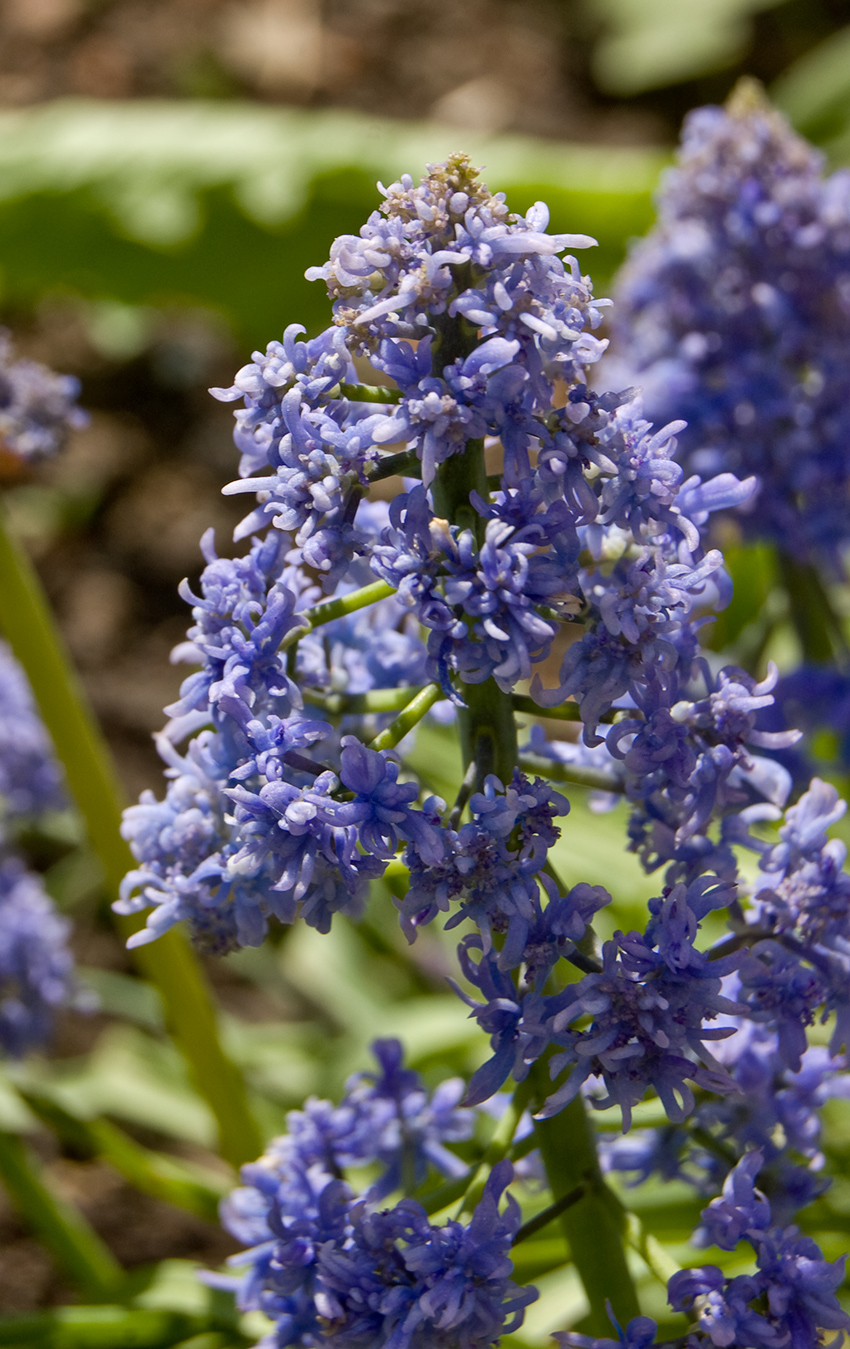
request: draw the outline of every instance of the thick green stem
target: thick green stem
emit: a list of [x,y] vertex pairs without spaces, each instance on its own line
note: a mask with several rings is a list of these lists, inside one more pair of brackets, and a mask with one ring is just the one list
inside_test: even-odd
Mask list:
[[384,456],[369,474],[369,482],[376,482],[394,476],[421,477],[422,465],[415,450],[396,453]]
[[[593,1133],[580,1098],[554,1118],[536,1122],[535,1128],[554,1203],[565,1202],[560,1218],[591,1307],[589,1322],[593,1333],[604,1336],[609,1326],[604,1303],[608,1297],[623,1322],[639,1313],[637,1300],[625,1260],[622,1210],[603,1180],[598,1164]],[[458,711],[464,768],[474,765],[476,786],[480,791],[491,772],[507,785],[519,761],[513,699],[490,678],[481,683],[462,685],[466,707]],[[469,501],[473,490],[488,500],[483,441],[469,441],[463,454],[454,455],[439,466],[432,490],[435,513],[459,528],[472,530],[480,545],[486,524]],[[434,348],[435,373],[442,374],[442,367],[475,347],[477,336],[462,320],[443,319]],[[512,1104],[514,1114],[534,1095],[540,1106],[551,1089],[543,1060],[516,1091]],[[481,1167],[468,1188],[462,1208],[467,1210],[473,1205],[483,1182]],[[502,1123],[510,1134],[505,1151],[513,1135],[512,1118]],[[583,1197],[573,1200],[573,1192],[581,1188]]]
[[[13,541],[0,514],[0,625],[25,670],[43,718],[65,770],[68,785],[86,824],[89,840],[102,865],[107,890],[114,898],[126,873],[137,865],[120,833],[122,793],[109,752],[58,635],[43,589],[27,556]],[[262,1149],[261,1136],[248,1106],[244,1081],[220,1046],[215,1012],[207,984],[198,963],[182,935],[173,929],[154,944],[135,948],[134,959],[141,973],[158,987],[163,997],[169,1028],[184,1055],[197,1086],[217,1119],[222,1155],[235,1166],[256,1157]],[[125,939],[142,924],[139,919],[116,921]]]
[[[605,1305],[608,1299],[621,1325],[639,1313],[639,1305],[624,1253],[625,1212],[606,1184],[599,1168],[593,1127],[580,1094],[560,1113],[544,1120],[535,1120],[535,1134],[555,1202],[574,1193],[579,1187],[583,1188],[582,1196],[561,1213],[560,1221],[590,1304],[590,1313],[581,1328],[593,1335],[607,1335],[611,1329]],[[533,1070],[538,1109],[551,1091],[546,1062],[541,1059]]]
[[[501,692],[492,678],[477,684],[464,684],[462,692],[467,707],[459,709],[459,724],[464,767],[475,764],[477,790],[482,790],[487,776],[494,773],[506,786],[510,781],[517,763],[517,739],[511,695]],[[483,441],[468,441],[464,453],[454,455],[439,466],[433,486],[435,513],[462,529],[470,529],[481,542],[485,523],[470,503],[470,494],[475,489],[486,501],[488,494],[484,462]]]
[[0,1179],[17,1209],[54,1258],[57,1264],[85,1296],[101,1301],[116,1297],[125,1279],[124,1271],[80,1212],[53,1192],[44,1181],[38,1163],[27,1146],[18,1135],[0,1131]]

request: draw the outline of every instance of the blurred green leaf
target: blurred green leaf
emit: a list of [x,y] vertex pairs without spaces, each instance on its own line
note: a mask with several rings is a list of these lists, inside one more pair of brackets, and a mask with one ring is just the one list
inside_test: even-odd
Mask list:
[[50,1310],[0,1318],[0,1345],[13,1347],[26,1345],[36,1349],[164,1349],[187,1335],[194,1328],[192,1320],[169,1312],[157,1312],[108,1305],[100,1306],[61,1307]]
[[781,0],[598,0],[585,6],[588,14],[605,26],[594,51],[591,68],[601,90],[624,97],[687,80],[728,67],[742,55],[751,32],[750,17],[757,12],[775,7]]
[[73,1283],[78,1290],[94,1300],[105,1301],[122,1295],[125,1272],[81,1211],[57,1192],[48,1175],[44,1175],[40,1161],[18,1134],[0,1131],[0,1181],[24,1221],[51,1254],[59,1268]]
[[417,729],[414,748],[405,755],[405,762],[414,772],[422,784],[424,791],[434,793],[451,805],[457,796],[463,774],[460,746],[455,725],[440,725],[432,720],[425,720]]
[[0,1130],[13,1133],[29,1133],[38,1127],[38,1122],[17,1089],[4,1071],[0,1071]]
[[747,626],[760,623],[766,602],[777,583],[777,568],[775,550],[770,544],[756,543],[748,546],[734,545],[724,547],[723,553],[725,566],[733,582],[733,596],[727,608],[719,613],[713,621],[704,628],[704,642],[714,650],[725,652],[736,644]]
[[554,229],[585,232],[599,239],[600,248],[582,259],[603,286],[623,256],[627,236],[643,233],[652,220],[651,195],[666,154],[654,148],[569,145],[517,137],[487,137],[432,124],[383,120],[349,112],[316,112],[217,102],[95,102],[60,100],[38,107],[0,114],[0,250],[7,298],[28,303],[48,290],[72,291],[93,300],[138,306],[186,302],[220,310],[242,338],[256,346],[296,320],[313,329],[326,324],[329,313],[324,287],[304,281],[304,268],[323,260],[335,235],[355,232],[381,200],[374,183],[407,172],[416,173],[460,147],[485,166],[491,186],[506,191],[511,208],[525,211],[539,195],[549,201]]
[[590,809],[588,792],[582,788],[566,788],[571,807],[569,815],[560,822],[561,836],[549,854],[560,880],[570,887],[582,881],[605,886],[612,895],[613,904],[601,913],[594,925],[603,937],[610,935],[604,928],[609,921],[616,927],[644,925],[646,918],[646,901],[659,893],[663,886],[662,873],[647,876],[635,854],[626,851],[628,809],[624,801],[608,813],[596,813]]
[[232,1186],[234,1177],[181,1161],[161,1152],[142,1146],[114,1124],[106,1120],[81,1120],[63,1109],[48,1095],[32,1092],[27,1095],[27,1103],[64,1143],[81,1155],[97,1156],[108,1162],[138,1190],[193,1213],[209,1222],[218,1222],[218,1202]]
[[86,1058],[72,1061],[28,1061],[8,1067],[12,1082],[54,1098],[72,1116],[92,1120],[101,1115],[109,1115],[151,1128],[167,1136],[214,1146],[216,1131],[211,1111],[191,1087],[183,1060],[170,1042],[154,1040],[134,1026],[113,1024],[105,1029],[91,1053]]
[[101,892],[104,884],[103,869],[97,856],[87,848],[77,848],[53,864],[44,875],[45,888],[60,909],[68,910]]
[[98,1010],[136,1023],[151,1030],[158,1031],[164,1029],[164,1014],[161,996],[155,986],[142,979],[105,969],[89,966],[78,966],[77,971],[81,982],[92,989],[97,998]]
[[770,90],[771,99],[789,118],[798,130],[818,142],[835,136],[846,127],[850,117],[850,25],[832,34],[797,60],[775,81]]

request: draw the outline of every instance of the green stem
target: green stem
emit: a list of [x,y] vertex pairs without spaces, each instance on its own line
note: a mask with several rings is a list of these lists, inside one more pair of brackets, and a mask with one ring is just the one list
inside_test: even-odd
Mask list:
[[490,1170],[510,1153],[517,1127],[531,1096],[531,1083],[529,1078],[516,1086],[511,1100],[499,1121],[479,1163],[471,1172],[463,1194],[457,1217],[461,1217],[465,1213],[471,1213],[481,1198]]
[[[42,586],[26,554],[14,542],[0,513],[0,625],[25,670],[43,718],[64,767],[69,788],[86,823],[89,840],[102,865],[108,892],[116,897],[123,876],[137,864],[120,833],[122,792],[106,745],[58,635]],[[217,1119],[222,1155],[235,1166],[258,1156],[263,1142],[248,1106],[243,1078],[222,1050],[211,995],[199,965],[182,934],[173,929],[154,944],[136,948],[132,955],[142,975],[157,985],[165,1003],[168,1026],[187,1061],[196,1084]],[[116,919],[118,929],[126,939],[141,926],[141,919]]]
[[348,695],[344,694],[323,694],[307,689],[301,690],[305,703],[320,707],[332,715],[381,713],[404,710],[414,697],[423,691],[423,686],[402,686],[396,688],[371,690],[361,694]]
[[[482,791],[488,775],[495,774],[505,786],[510,782],[517,762],[517,738],[511,696],[500,691],[494,680],[490,678],[480,683],[463,685],[463,695],[466,706],[459,709],[460,736],[464,768],[475,763],[476,789]],[[483,441],[468,441],[464,453],[454,455],[439,466],[433,487],[435,512],[460,528],[472,530],[481,542],[485,522],[470,503],[470,494],[475,489],[486,501],[488,493],[484,463]]]
[[445,696],[439,685],[433,682],[424,688],[407,704],[402,713],[386,728],[371,741],[371,748],[376,751],[393,748],[419,723],[435,703]]
[[[637,1300],[624,1257],[622,1209],[606,1185],[599,1169],[593,1134],[580,1097],[557,1116],[534,1124],[554,1203],[558,1203],[580,1186],[584,1196],[563,1211],[560,1218],[591,1307],[592,1334],[605,1335],[609,1325],[604,1302],[608,1296],[623,1323],[638,1313]],[[459,725],[464,768],[474,765],[477,788],[482,790],[487,775],[493,773],[506,785],[511,781],[518,757],[513,700],[491,679],[462,686],[466,707],[459,710]],[[482,441],[469,441],[463,453],[454,455],[438,467],[432,491],[435,512],[453,525],[473,531],[480,545],[486,524],[471,505],[470,494],[476,490],[485,501],[489,496]],[[478,336],[462,320],[442,317],[432,357],[438,376],[445,365],[474,348]],[[502,1157],[507,1153],[521,1108],[536,1093],[540,1105],[549,1093],[545,1062],[539,1062],[534,1072],[517,1088],[506,1120],[496,1130]],[[486,1155],[465,1195],[462,1212],[473,1205],[483,1184],[482,1171],[491,1162]],[[509,1134],[506,1144],[499,1132]]]
[[379,386],[355,385],[341,382],[337,387],[337,391],[331,391],[330,397],[338,396],[354,402],[375,403],[384,405],[400,403],[403,396],[400,389]]
[[380,481],[392,476],[412,477],[417,478],[421,477],[421,462],[416,452],[412,450],[384,456],[372,470],[369,475],[369,483]]
[[535,1235],[564,1213],[569,1208],[584,1196],[584,1187],[579,1185],[548,1206],[542,1211],[519,1228],[512,1242],[513,1248]]
[[295,629],[286,637],[281,645],[283,650],[316,627],[323,625],[387,598],[395,593],[394,588],[385,582],[377,581],[343,596],[322,602],[302,615],[306,622],[305,626]]
[[86,1296],[102,1301],[115,1297],[125,1279],[124,1271],[80,1212],[51,1191],[40,1174],[40,1167],[30,1150],[18,1135],[0,1131],[0,1178],[14,1204],[54,1258],[60,1268]]
[[[580,1093],[564,1110],[548,1119],[535,1119],[535,1134],[555,1202],[583,1186],[582,1197],[562,1212],[560,1221],[590,1304],[590,1314],[582,1324],[582,1329],[593,1335],[604,1335],[611,1330],[605,1304],[609,1298],[618,1320],[624,1325],[639,1312],[637,1297],[624,1254],[625,1214],[618,1201],[606,1184],[599,1168],[593,1128]],[[532,1070],[539,1109],[551,1090],[546,1061],[541,1058]]]
[[[574,702],[566,702],[554,708],[544,708],[539,705],[529,696],[513,694],[511,700],[514,711],[530,714],[544,719],[561,720],[571,722],[580,722],[580,706]],[[599,717],[600,723],[610,723],[614,721],[619,713],[619,709],[610,709]]]
[[615,793],[623,793],[625,789],[623,782],[605,771],[588,766],[566,764],[541,756],[531,754],[520,756],[519,767],[527,774],[535,775],[559,782],[572,783]]

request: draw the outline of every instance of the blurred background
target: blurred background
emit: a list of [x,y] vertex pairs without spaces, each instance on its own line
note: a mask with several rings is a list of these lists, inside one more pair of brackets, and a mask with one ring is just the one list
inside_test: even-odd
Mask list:
[[3,0],[0,16],[0,318],[12,331],[20,352],[80,376],[91,424],[56,463],[24,477],[15,463],[0,466],[15,526],[28,541],[117,755],[130,796],[160,780],[150,738],[179,682],[166,657],[186,623],[176,584],[199,570],[198,537],[213,522],[223,546],[242,506],[218,494],[234,468],[230,410],[208,398],[208,384],[229,384],[235,370],[293,320],[315,331],[328,317],[323,287],[304,281],[304,268],[322,261],[335,234],[356,230],[377,199],[374,184],[456,148],[469,149],[519,210],[541,195],[552,205],[555,227],[592,233],[601,246],[583,259],[603,295],[630,239],[650,226],[653,189],[688,107],[723,99],[742,71],[759,77],[805,133],[825,144],[835,161],[850,153],[850,4],[842,0],[437,0],[415,6],[396,0]]
[[[800,131],[822,146],[831,164],[850,163],[850,0],[404,0],[3,0],[0,4],[0,322],[12,332],[19,353],[78,376],[91,422],[54,462],[34,468],[0,457],[0,482],[13,528],[32,554],[114,753],[129,797],[162,783],[151,739],[182,678],[167,657],[187,626],[177,583],[198,576],[200,534],[212,523],[223,551],[243,506],[219,492],[235,472],[231,410],[207,396],[291,321],[315,331],[328,320],[323,288],[304,281],[304,269],[325,259],[334,235],[355,231],[377,203],[376,185],[457,149],[468,150],[515,210],[547,199],[555,228],[591,233],[600,243],[585,261],[603,295],[628,246],[652,224],[652,194],[690,107],[723,100],[742,73],[757,76]],[[271,954],[248,953],[210,969],[230,1024],[230,1047],[248,1073],[271,1131],[308,1090],[334,1090],[351,1066],[363,1067],[373,1005],[345,979],[356,963],[406,1006],[410,1031],[428,1062],[428,1035],[415,1030],[417,998],[431,997],[432,1037],[454,1046],[453,1069],[466,1067],[462,1012],[442,992],[443,956],[423,940],[414,966],[367,924],[356,952],[344,927],[322,957],[337,963],[336,1004],[316,1007],[310,935],[296,934],[273,972]],[[65,1082],[146,1139],[192,1157],[210,1125],[158,1035],[160,1013],[128,970],[91,872],[60,835],[37,841],[54,895],[78,920],[77,954],[101,992],[102,1013],[63,1024],[54,1052]],[[52,1171],[130,1265],[166,1255],[215,1260],[230,1247],[212,1225],[130,1191],[104,1163],[53,1152]],[[50,1261],[0,1203],[0,1310],[21,1310],[70,1296]],[[283,1015],[291,1024],[286,1049],[262,1028]],[[635,902],[654,889],[635,867],[629,870]]]

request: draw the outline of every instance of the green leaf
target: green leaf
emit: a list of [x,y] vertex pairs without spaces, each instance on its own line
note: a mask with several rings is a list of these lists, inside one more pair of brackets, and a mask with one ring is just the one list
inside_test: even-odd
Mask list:
[[17,1134],[0,1132],[0,1179],[10,1198],[26,1223],[49,1251],[59,1267],[85,1295],[97,1299],[105,1300],[114,1295],[124,1281],[124,1272],[82,1213],[55,1192],[48,1178],[43,1175],[39,1161]]
[[627,237],[643,233],[652,219],[651,194],[666,155],[653,148],[566,144],[520,137],[490,137],[438,125],[376,118],[349,111],[308,111],[234,103],[56,100],[40,107],[0,113],[0,247],[8,299],[25,304],[56,288],[102,303],[155,307],[175,301],[211,307],[225,315],[248,347],[265,343],[288,322],[301,321],[310,329],[326,326],[330,313],[324,288],[304,280],[304,269],[324,259],[335,235],[356,232],[380,200],[375,184],[408,171],[414,174],[461,146],[485,166],[492,188],[506,191],[511,209],[525,211],[538,196],[549,201],[554,229],[590,233],[601,245],[585,263],[603,288],[622,258]]
[[161,1031],[164,1027],[164,1013],[161,995],[154,985],[142,979],[104,969],[88,966],[78,966],[77,970],[80,980],[96,994],[100,1011],[138,1024],[150,1030]]
[[147,1127],[172,1137],[214,1146],[217,1131],[210,1109],[190,1085],[183,1060],[169,1042],[158,1042],[129,1025],[111,1025],[104,1030],[91,1054],[84,1059],[71,1061],[33,1061],[8,1066],[9,1077],[25,1091],[31,1083],[33,1090],[52,1097],[72,1116],[92,1120],[103,1114]]
[[130,1309],[115,1305],[62,1307],[54,1310],[0,1318],[0,1345],[13,1346],[29,1345],[34,1349],[166,1349],[192,1330],[193,1326],[189,1319],[171,1313]]
[[771,98],[801,132],[819,141],[846,128],[850,115],[850,25],[835,32],[795,61],[774,83],[770,91]]
[[779,0],[597,0],[592,6],[586,2],[587,13],[604,24],[604,33],[593,52],[592,67],[597,84],[605,92],[624,97],[674,84],[728,67],[741,57],[752,31],[750,17],[761,10],[773,8]]
[[63,1109],[50,1096],[30,1091],[26,1098],[33,1111],[67,1144],[78,1154],[97,1156],[108,1162],[138,1190],[193,1213],[211,1223],[218,1223],[218,1203],[235,1182],[235,1177],[228,1177],[219,1172],[178,1160],[164,1153],[142,1146],[112,1122],[105,1120],[81,1120]]

